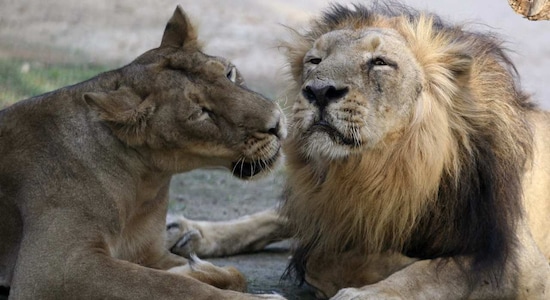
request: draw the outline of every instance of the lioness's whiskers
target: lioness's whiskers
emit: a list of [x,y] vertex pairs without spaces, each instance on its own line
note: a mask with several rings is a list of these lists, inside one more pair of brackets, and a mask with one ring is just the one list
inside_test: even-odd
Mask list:
[[[235,172],[241,161],[242,159],[244,162],[244,156],[241,156],[236,162],[233,167],[232,172],[232,173],[236,173]],[[241,173],[242,171],[242,166],[241,168]]]

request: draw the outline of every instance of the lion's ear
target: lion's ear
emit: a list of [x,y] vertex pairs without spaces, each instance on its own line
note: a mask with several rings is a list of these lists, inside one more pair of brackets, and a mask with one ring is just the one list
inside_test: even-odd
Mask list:
[[472,63],[473,65],[473,60],[471,56],[464,54],[457,54],[453,53],[448,56],[445,62],[447,66],[447,68],[451,71],[455,81],[458,85],[462,86],[467,85],[470,78]]
[[182,47],[183,45],[197,40],[197,34],[191,23],[182,8],[178,5],[173,15],[167,24],[164,33],[160,47]]
[[145,133],[147,122],[153,114],[155,106],[149,97],[143,100],[129,88],[121,88],[121,89],[109,92],[102,92],[84,93],[83,98],[90,108],[97,113],[100,119],[108,123],[116,136],[130,145],[138,145],[144,142],[146,135]]

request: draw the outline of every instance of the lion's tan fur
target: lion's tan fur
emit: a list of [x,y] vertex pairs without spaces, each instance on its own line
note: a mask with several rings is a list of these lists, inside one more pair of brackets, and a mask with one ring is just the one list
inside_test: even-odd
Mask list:
[[528,165],[528,170],[524,179],[525,209],[530,232],[543,254],[550,260],[550,218],[548,218],[550,211],[550,201],[548,201],[550,194],[550,157],[550,122],[550,113],[533,113],[529,115],[534,133],[534,147],[535,159],[532,163]]
[[[529,154],[530,133],[515,102],[517,96],[511,88],[514,84],[508,73],[492,57],[483,57],[482,48],[468,76],[473,83],[470,96],[459,92],[462,82],[455,82],[450,70],[469,64],[469,58],[453,57],[453,53],[460,53],[463,48],[472,46],[469,41],[453,44],[454,34],[435,32],[430,16],[421,16],[412,23],[404,17],[390,20],[383,19],[363,24],[355,20],[342,24],[342,28],[381,27],[394,28],[405,37],[420,66],[425,70],[424,91],[418,99],[416,111],[411,117],[410,126],[399,133],[400,142],[382,150],[371,151],[366,155],[352,155],[345,162],[327,163],[322,168],[327,171],[324,185],[316,189],[318,178],[315,165],[306,164],[300,159],[294,162],[292,154],[289,159],[290,175],[294,194],[302,200],[288,204],[284,212],[301,217],[291,218],[300,222],[296,226],[299,236],[310,237],[321,231],[328,246],[334,249],[345,246],[347,242],[367,239],[369,251],[378,252],[388,247],[393,248],[402,246],[418,218],[429,205],[438,189],[442,175],[446,172],[458,180],[463,157],[471,155],[468,136],[476,131],[475,126],[484,127],[490,122],[499,132],[499,144],[506,147],[506,155]],[[470,115],[474,115],[478,124],[464,121]],[[297,87],[288,94],[297,96],[301,87]],[[308,216],[324,220],[322,224],[312,221]],[[289,150],[299,149],[300,145],[290,144]],[[301,62],[302,58],[291,57],[292,61]],[[293,44],[289,44],[291,51],[297,52]],[[346,199],[346,201],[334,201],[334,199]],[[313,189],[315,196],[311,196]],[[491,67],[494,71],[488,72]]]
[[[522,226],[520,174],[533,167],[534,182],[525,189],[526,208],[533,234],[546,256],[550,255],[547,217],[550,212],[547,187],[550,183],[548,176],[548,135],[544,130],[550,123],[549,116],[534,109],[516,82],[515,71],[502,51],[500,40],[489,35],[470,34],[461,27],[443,26],[429,14],[420,13],[413,16],[363,10],[360,14],[337,5],[332,15],[314,21],[306,33],[293,33],[294,38],[282,45],[286,49],[291,72],[290,88],[285,97],[291,101],[292,108],[289,139],[286,146],[289,175],[288,197],[282,209],[305,254],[312,262],[305,265],[306,280],[316,278],[315,285],[329,295],[346,286],[342,279],[369,272],[368,267],[358,270],[353,262],[346,271],[337,271],[335,257],[348,257],[350,250],[366,257],[386,251],[404,251],[410,244],[418,227],[422,228],[427,216],[431,217],[432,226],[441,226],[442,234],[452,233],[453,224],[446,224],[457,211],[442,210],[436,213],[435,208],[442,205],[437,196],[451,186],[463,184],[465,172],[480,162],[484,142],[490,144],[491,158],[500,164],[490,184],[496,187],[494,198],[503,200],[496,218],[510,252],[503,255],[513,261],[515,256],[531,255],[524,248],[516,246],[515,230]],[[359,117],[367,121],[370,115],[361,115],[373,100],[354,91],[361,88],[348,78],[361,75],[343,71],[348,64],[347,60],[360,61],[361,52],[345,52],[339,39],[351,44],[362,34],[373,40],[362,44],[364,52],[375,51],[379,45],[377,31],[381,32],[383,43],[390,44],[392,35],[406,46],[395,53],[414,58],[407,63],[420,74],[417,79],[422,91],[411,89],[409,95],[418,95],[408,114],[401,117],[377,111],[373,113],[381,121],[401,118],[391,130],[376,138],[377,144],[367,144],[369,135],[354,128],[353,117],[347,118],[344,134],[364,144],[357,148],[350,148],[347,154],[337,145],[331,150],[327,142],[309,145],[313,138],[308,127],[316,116],[312,104],[303,99],[306,85],[316,80],[349,87],[347,95],[327,105],[327,111],[331,108],[341,114],[355,108]],[[505,271],[506,276],[535,279],[548,273],[547,266],[536,275],[521,266],[519,271]],[[307,67],[309,54],[323,59]],[[537,297],[549,288],[543,285],[531,293]],[[322,69],[325,59],[337,67],[331,70]],[[333,53],[345,53],[338,62]],[[360,286],[355,277],[352,286]],[[397,270],[390,269],[384,278]],[[537,145],[533,151],[533,134]],[[329,279],[331,270],[338,272]],[[452,198],[447,206],[455,206]],[[402,269],[408,262],[398,263]]]

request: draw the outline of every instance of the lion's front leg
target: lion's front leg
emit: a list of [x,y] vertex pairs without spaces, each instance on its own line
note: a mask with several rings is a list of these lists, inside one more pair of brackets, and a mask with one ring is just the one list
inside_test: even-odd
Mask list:
[[457,258],[441,261],[441,259],[417,261],[379,282],[359,288],[343,288],[331,299],[338,300],[397,299],[550,299],[550,267],[547,260],[540,251],[526,228],[520,229],[518,245],[515,256],[510,258],[504,267],[504,271],[501,276],[490,275],[485,278],[480,278],[480,282],[470,282],[471,278],[475,278],[474,274],[469,274],[467,270],[469,260],[465,258]]
[[307,270],[305,276],[305,281],[310,285],[315,288],[319,298],[326,298],[335,295],[340,289],[350,287],[360,287],[378,282],[418,260],[408,257],[396,252],[387,252],[383,253],[366,255],[364,252],[357,249],[353,249],[334,255],[326,255],[326,253],[316,254],[310,255],[307,265]]
[[242,217],[234,220],[219,222],[197,221],[187,219],[183,217],[179,217],[175,220],[167,223],[167,232],[166,247],[172,252],[187,257],[194,253],[201,257],[216,257],[261,250],[268,244],[284,239],[288,237],[285,226],[285,221],[280,217],[275,209],[270,209],[258,213]]
[[459,267],[452,261],[444,262],[437,260],[422,260],[416,262],[405,268],[393,274],[384,280],[373,284],[358,288],[345,288],[340,290],[331,300],[351,300],[392,299],[467,299],[470,291],[467,284],[466,280],[462,280]]

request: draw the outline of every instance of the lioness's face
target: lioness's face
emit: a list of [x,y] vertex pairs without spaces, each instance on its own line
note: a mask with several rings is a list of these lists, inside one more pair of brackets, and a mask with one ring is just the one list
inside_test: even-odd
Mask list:
[[421,91],[422,75],[413,56],[408,49],[403,38],[395,30],[376,28],[358,30],[343,30],[333,31],[323,35],[315,41],[303,58],[301,69],[303,75],[298,79],[300,89],[294,104],[291,131],[292,138],[300,143],[300,148],[308,157],[341,158],[353,153],[383,146],[400,137],[405,124],[411,118],[415,100]]
[[164,56],[168,59],[163,67],[159,69],[154,77],[154,85],[166,87],[158,90],[156,111],[150,122],[150,134],[153,147],[178,149],[178,153],[186,153],[182,158],[192,157],[202,164],[214,166],[220,165],[230,168],[235,176],[248,178],[272,166],[280,155],[280,139],[285,136],[284,116],[277,104],[247,89],[237,68],[223,58],[208,56],[198,51],[191,53],[180,50]]
[[[284,116],[277,104],[246,88],[238,69],[225,59],[204,54],[197,43],[195,33],[183,12],[177,10],[168,24],[160,47],[145,53],[128,66],[120,70],[125,81],[119,83],[120,87],[106,97],[113,102],[103,101],[101,96],[88,96],[90,102],[104,110],[112,110],[103,113],[105,119],[119,138],[131,146],[143,152],[156,168],[175,173],[203,167],[227,167],[239,178],[248,178],[272,167],[280,155],[280,140],[286,135]],[[121,112],[117,113],[118,107],[112,108],[104,102],[124,106]]]

